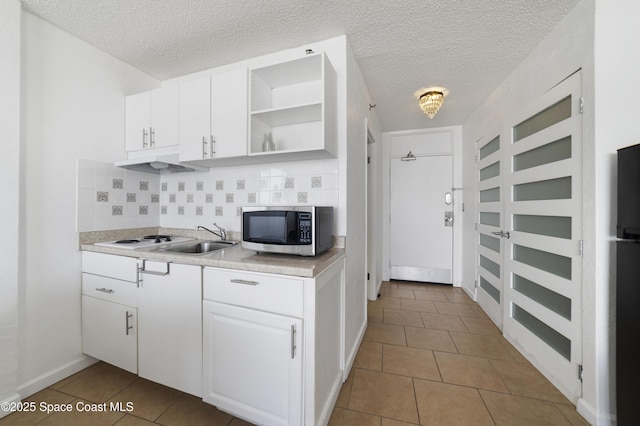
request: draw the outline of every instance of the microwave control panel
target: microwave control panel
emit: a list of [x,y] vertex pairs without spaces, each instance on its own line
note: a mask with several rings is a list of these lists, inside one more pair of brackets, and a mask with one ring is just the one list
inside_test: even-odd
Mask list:
[[302,213],[302,212],[298,214],[298,225],[299,239],[299,243],[306,244],[312,244],[312,221],[311,223],[312,213]]

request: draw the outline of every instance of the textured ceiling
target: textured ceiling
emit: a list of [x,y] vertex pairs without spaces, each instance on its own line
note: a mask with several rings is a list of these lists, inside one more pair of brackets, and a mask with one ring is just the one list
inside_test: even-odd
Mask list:
[[[26,9],[78,37],[143,71],[162,80],[341,35],[346,34],[358,61],[384,131],[462,124],[489,93],[532,51],[579,0],[170,0],[21,0]],[[432,121],[418,110],[414,92],[427,85],[445,86],[450,92],[443,107]]]

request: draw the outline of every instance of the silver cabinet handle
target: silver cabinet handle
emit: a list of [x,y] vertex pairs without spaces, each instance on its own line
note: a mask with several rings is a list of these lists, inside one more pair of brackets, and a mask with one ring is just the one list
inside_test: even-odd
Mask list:
[[210,153],[211,158],[214,158],[215,156],[215,148],[214,150],[215,144],[215,139],[212,134],[211,136],[210,134]]
[[151,126],[150,129],[150,147],[154,147],[155,145],[155,132],[153,128]]
[[147,132],[145,128],[143,128],[142,131],[142,144],[143,148],[146,148],[148,144],[147,143]]
[[296,351],[295,338],[296,330],[295,325],[291,325],[291,359],[294,359],[295,357],[295,349]]
[[129,319],[133,317],[133,314],[130,314],[129,311],[125,311],[125,315],[126,335],[129,335],[129,330],[133,329],[133,325],[132,327],[129,323]]
[[202,150],[202,158],[205,159],[207,158],[207,145],[206,137],[203,136],[202,139],[202,145],[203,143]]
[[113,293],[114,291],[113,289],[101,288],[96,288],[95,290],[100,292],[109,293]]
[[141,267],[137,270],[141,273],[149,274],[154,275],[165,276],[170,274],[170,263],[172,262],[166,262],[166,272],[158,271],[150,271],[146,270],[146,259],[141,259],[142,261],[142,267]]
[[231,279],[230,282],[238,284],[250,285],[254,286],[259,285],[259,282],[240,279]]

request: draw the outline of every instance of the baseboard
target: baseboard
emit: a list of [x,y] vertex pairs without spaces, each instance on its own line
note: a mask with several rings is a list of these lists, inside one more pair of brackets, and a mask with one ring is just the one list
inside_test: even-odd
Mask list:
[[336,378],[332,387],[329,397],[320,414],[316,422],[316,426],[324,426],[328,425],[330,418],[340,393],[343,384],[342,375],[343,374],[339,374]]
[[18,387],[18,393],[24,398],[32,395],[73,374],[98,362],[98,360],[87,356],[81,355],[81,356],[72,361],[45,373],[23,384]]
[[348,356],[345,360],[345,368],[343,374],[343,382],[347,380],[352,367],[355,361],[356,356],[366,331],[367,325],[367,321],[365,321],[358,334],[355,344],[352,346],[351,351]]
[[383,281],[378,281],[378,282],[375,289],[373,293],[369,291],[368,284],[367,287],[367,299],[371,301],[373,301],[377,300],[379,294],[380,294]]
[[578,413],[588,421],[591,425],[606,426],[616,425],[617,421],[616,416],[610,413],[604,413],[597,410],[592,406],[584,399],[580,398],[576,405],[576,409]]
[[8,402],[10,404],[19,402],[22,398],[20,394],[16,393],[3,400],[0,403],[0,419],[12,413],[13,411],[3,409]]
[[460,287],[473,301],[477,302],[477,291],[471,291],[470,289],[463,285],[460,286]]

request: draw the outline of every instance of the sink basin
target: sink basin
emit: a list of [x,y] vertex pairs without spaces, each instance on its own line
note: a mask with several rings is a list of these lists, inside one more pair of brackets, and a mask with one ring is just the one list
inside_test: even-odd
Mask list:
[[186,254],[204,254],[218,250],[232,247],[237,245],[237,242],[229,241],[204,241],[206,242],[201,242],[189,244],[185,244],[174,246],[170,246],[162,249],[162,251],[171,252],[181,253]]

